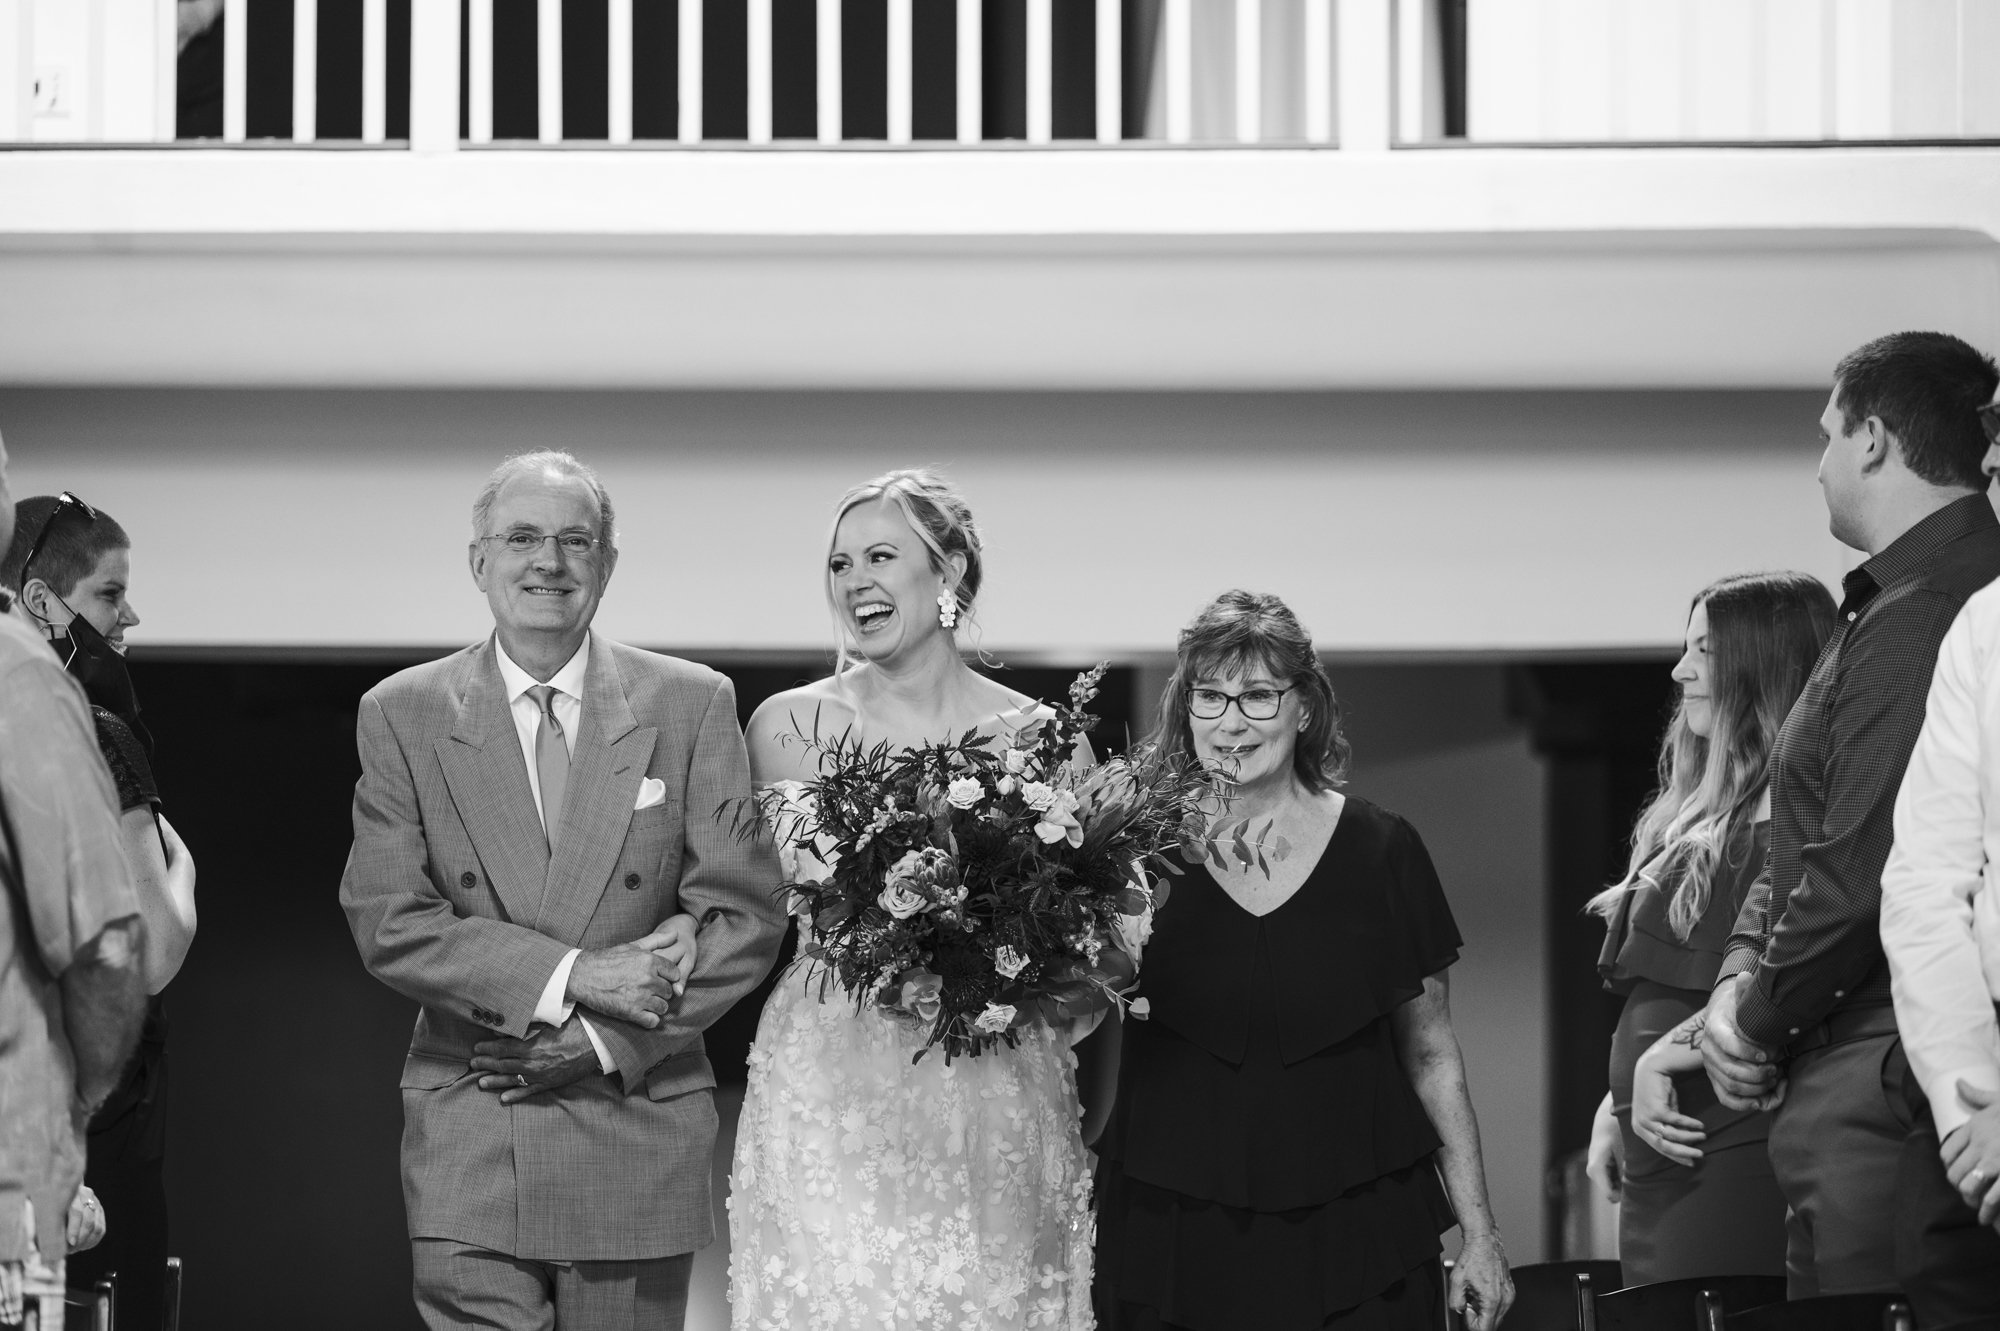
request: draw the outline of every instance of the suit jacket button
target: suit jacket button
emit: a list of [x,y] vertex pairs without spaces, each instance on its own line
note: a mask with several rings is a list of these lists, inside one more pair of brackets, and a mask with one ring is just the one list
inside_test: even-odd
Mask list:
[[637,872],[632,872],[627,874],[624,880],[624,886],[628,889],[636,890],[641,884],[641,877]]
[[722,919],[724,912],[718,907],[710,907],[703,915],[701,919],[701,926],[705,927]]
[[470,871],[465,871],[460,875],[459,884],[463,889],[470,889],[476,886],[478,881],[477,875]]

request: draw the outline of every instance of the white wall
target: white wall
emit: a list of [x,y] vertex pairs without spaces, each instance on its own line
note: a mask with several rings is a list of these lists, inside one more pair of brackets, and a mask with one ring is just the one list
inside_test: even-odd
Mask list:
[[1829,536],[1815,479],[1817,392],[1412,394],[558,393],[20,390],[0,390],[0,416],[18,496],[70,487],[124,521],[138,544],[133,598],[147,622],[133,637],[147,646],[452,646],[480,635],[489,621],[462,565],[469,500],[485,472],[508,452],[567,445],[601,469],[619,506],[623,556],[599,624],[632,642],[708,651],[820,650],[829,638],[818,578],[830,505],[846,486],[890,467],[937,463],[965,486],[990,540],[991,582],[979,613],[986,644],[1003,652],[1130,657],[1170,650],[1175,631],[1208,596],[1237,584],[1285,594],[1332,653],[1658,649],[1676,638],[1689,593],[1725,572],[1790,565],[1836,580],[1846,560]]

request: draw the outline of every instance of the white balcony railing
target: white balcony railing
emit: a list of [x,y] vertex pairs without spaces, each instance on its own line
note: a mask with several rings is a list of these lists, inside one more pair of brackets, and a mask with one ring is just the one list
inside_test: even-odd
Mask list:
[[[952,50],[922,74],[949,78],[957,117],[949,141],[965,147],[1009,136],[1042,145],[1056,142],[1058,4],[1066,21],[1088,6],[1086,77],[1095,132],[1063,136],[1109,145],[1148,137],[1181,144],[1209,137],[1237,143],[1333,143],[1342,125],[1342,147],[1388,146],[1393,24],[1420,30],[1432,0],[1226,0],[1163,0],[1136,8],[1119,0],[1024,0],[1025,58],[1014,93],[1025,107],[1025,135],[1006,135],[984,121],[986,87],[1000,63],[983,49],[986,0],[886,0],[886,142],[913,143],[917,6],[953,6]],[[496,141],[565,143],[565,70],[575,73],[578,53],[565,53],[563,0],[535,0],[532,135],[496,135],[495,105],[523,94],[496,65],[495,0],[408,0],[408,92],[391,82],[391,7],[380,0],[221,0],[221,140],[233,144],[250,139],[252,35],[261,21],[291,31],[290,122],[284,133],[259,135],[306,145],[322,140],[322,34],[328,18],[360,9],[360,144],[389,145],[394,102],[407,95],[407,146],[431,151]],[[0,142],[169,142],[176,139],[176,0],[0,0]],[[633,143],[635,92],[648,78],[673,81],[677,115],[663,142],[775,143],[774,106],[804,89],[782,87],[772,0],[608,0],[603,65],[590,72],[606,89],[607,143]],[[806,139],[828,146],[860,140],[843,127],[843,0],[811,0],[815,125]],[[724,81],[744,89],[746,131],[721,136],[703,122],[710,78],[704,27],[735,24],[746,64]],[[672,66],[649,69],[635,44],[634,10],[648,4],[675,13]],[[1142,80],[1135,105],[1125,86],[1134,69]]]
[[[565,50],[564,0],[0,0],[0,143],[160,143],[190,136],[180,81],[189,77],[180,31],[191,13],[220,13],[207,47],[219,47],[219,115],[208,131],[226,143],[351,141],[432,151],[492,143],[808,143],[917,142],[916,89],[945,89],[956,116],[942,132],[932,113],[927,147],[998,141],[1332,146],[1364,151],[1441,141],[1528,143],[1950,140],[2000,137],[2000,0],[1463,0],[1092,0],[591,0],[593,50]],[[842,122],[854,78],[881,78],[873,132]],[[866,6],[881,48],[850,60],[849,14]],[[584,87],[604,89],[590,128],[566,130],[564,113]],[[1005,53],[982,48],[1004,11],[1020,44]],[[1007,127],[987,122],[996,80],[1014,113]],[[672,106],[639,126],[635,106]],[[919,20],[951,37],[918,41]],[[813,110],[780,126],[780,106]],[[346,110],[330,125],[329,98]]]
[[[632,144],[917,143],[916,89],[943,89],[955,116],[943,131],[933,110],[926,146],[972,146],[996,140],[1324,145],[1364,151],[1439,141],[1538,143],[1956,139],[2000,136],[2000,0],[1464,0],[1093,0],[593,0],[592,50],[565,50],[565,0],[7,0],[0,0],[0,143],[159,143],[187,137],[180,31],[190,12],[219,12],[219,116],[211,131],[225,143],[346,141],[436,151],[495,142]],[[855,78],[881,78],[873,133],[842,122]],[[564,114],[584,86],[604,89],[590,129],[566,132]],[[850,10],[872,5],[876,51],[848,53]],[[983,49],[1001,4],[1026,39],[1006,53]],[[987,122],[996,80],[1014,113],[1008,127]],[[920,21],[950,38],[917,40]],[[779,107],[813,109],[780,125]]]

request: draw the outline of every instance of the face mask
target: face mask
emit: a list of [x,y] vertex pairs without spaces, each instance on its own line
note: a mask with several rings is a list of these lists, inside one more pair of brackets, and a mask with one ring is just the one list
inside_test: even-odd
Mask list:
[[[72,620],[62,629],[43,621],[52,644],[64,659],[64,668],[82,684],[89,700],[123,719],[151,752],[151,737],[138,719],[140,710],[124,656],[87,619],[71,610]],[[71,608],[58,595],[57,600],[66,610]]]

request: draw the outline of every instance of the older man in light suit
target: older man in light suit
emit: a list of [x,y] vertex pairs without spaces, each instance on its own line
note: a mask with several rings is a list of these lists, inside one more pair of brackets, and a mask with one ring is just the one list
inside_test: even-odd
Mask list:
[[[772,894],[779,872],[769,848],[736,836],[729,807],[750,792],[747,764],[730,681],[698,665],[632,649],[590,633],[590,622],[615,564],[611,504],[594,474],[563,452],[513,458],[491,476],[475,504],[471,570],[497,621],[488,641],[383,680],[360,704],[354,842],[340,896],[369,971],[422,1006],[401,1080],[405,1119],[402,1159],[418,1308],[430,1326],[599,1329],[682,1325],[692,1252],[713,1237],[709,1180],[716,1121],[701,1031],[765,977],[785,923]],[[700,919],[699,958],[682,996],[656,927],[679,911]]]

